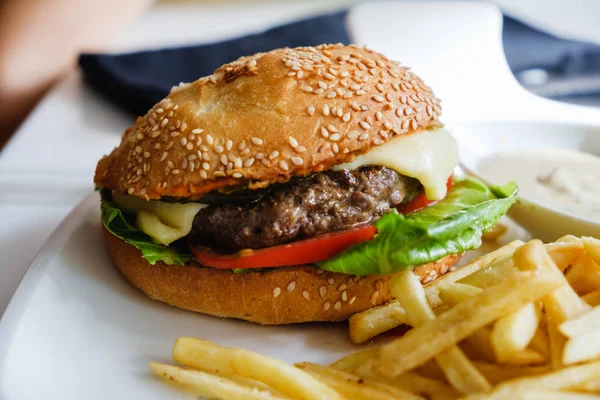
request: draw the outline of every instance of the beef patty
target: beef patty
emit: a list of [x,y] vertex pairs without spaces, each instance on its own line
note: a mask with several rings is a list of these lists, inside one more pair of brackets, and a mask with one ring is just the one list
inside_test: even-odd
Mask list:
[[328,171],[314,174],[308,177],[295,180],[286,185],[271,192],[256,203],[241,205],[222,204],[210,206],[201,210],[196,216],[189,238],[193,241],[220,251],[230,253],[246,248],[255,249],[273,246],[334,231],[342,230],[371,221],[390,211],[394,207],[413,198],[422,191],[422,186],[416,179],[403,176],[393,170],[379,166],[370,166],[351,171]]

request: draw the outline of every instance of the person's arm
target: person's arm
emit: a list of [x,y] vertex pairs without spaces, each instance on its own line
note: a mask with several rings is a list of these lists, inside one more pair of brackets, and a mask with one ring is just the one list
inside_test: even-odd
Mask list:
[[27,114],[41,96],[56,79],[73,65],[79,52],[86,50],[101,50],[153,0],[0,0],[0,145],[5,141],[7,136]]

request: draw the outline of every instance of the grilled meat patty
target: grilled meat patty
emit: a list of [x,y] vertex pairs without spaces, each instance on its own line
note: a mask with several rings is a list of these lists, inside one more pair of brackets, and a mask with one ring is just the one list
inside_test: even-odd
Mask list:
[[328,171],[314,174],[308,177],[295,180],[271,192],[255,203],[240,205],[223,204],[210,206],[201,210],[196,216],[190,236],[191,241],[210,247],[222,252],[232,253],[245,248],[256,249],[273,246],[311,237],[329,232],[343,230],[376,219],[400,204],[410,200],[423,190],[421,185],[416,179],[405,177],[390,169],[379,166],[369,166],[350,171]]

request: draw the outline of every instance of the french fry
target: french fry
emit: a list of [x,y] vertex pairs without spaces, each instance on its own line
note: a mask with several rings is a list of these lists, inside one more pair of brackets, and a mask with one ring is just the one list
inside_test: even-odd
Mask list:
[[371,348],[351,354],[340,359],[331,364],[330,367],[342,371],[349,372],[353,372],[359,367],[366,364],[371,362],[374,357],[377,353],[378,349],[376,348]]
[[589,333],[593,331],[600,331],[600,307],[596,307],[576,318],[564,322],[559,326],[559,330],[567,337],[573,337]]
[[547,274],[530,271],[523,271],[476,296],[461,303],[442,314],[435,321],[430,321],[412,330],[413,334],[407,335],[381,347],[377,357],[380,362],[379,369],[385,376],[392,377],[397,376],[434,357],[495,320],[516,310],[526,304],[537,300],[546,295],[555,291],[562,284],[561,280]]
[[[550,358],[549,341],[548,336],[544,328],[540,327],[536,331],[529,345],[530,348],[541,354],[545,358]],[[540,326],[542,321],[540,319]]]
[[593,237],[581,237],[581,241],[584,247],[586,252],[591,256],[596,263],[600,264],[600,240]]
[[518,310],[497,320],[494,324],[490,337],[490,341],[499,362],[501,363],[507,360],[513,359],[515,355],[523,351],[528,346],[538,327],[541,311],[539,307],[532,302],[523,306]]
[[582,243],[581,239],[573,235],[565,235],[555,241],[557,243],[562,243],[564,242],[569,243],[573,243],[582,244]]
[[151,362],[150,366],[155,374],[169,381],[177,383],[193,390],[198,395],[226,400],[281,400],[285,399],[266,390],[257,390],[257,386],[244,385],[222,376],[215,375],[200,371],[183,369],[176,366],[169,365]]
[[595,379],[597,380],[592,380],[569,387],[570,390],[589,393],[600,393],[600,379]]
[[462,283],[452,283],[444,286],[440,288],[439,297],[444,303],[450,306],[454,306],[465,300],[466,300],[479,294],[484,290],[475,286]]
[[[513,254],[511,253],[497,260],[489,266],[460,280],[459,283],[464,283],[476,286],[482,288],[486,288],[496,284],[500,281],[509,278],[518,271],[514,268]],[[579,242],[565,242],[561,243],[550,243],[545,245],[546,249],[555,263],[559,270],[563,271],[583,254],[583,245]]]
[[513,258],[517,267],[523,270],[538,270],[553,276],[562,283],[560,287],[542,299],[547,318],[548,325],[547,328],[550,341],[550,351],[552,364],[554,369],[560,369],[562,362],[562,350],[566,339],[558,331],[558,326],[563,322],[569,319],[577,317],[591,308],[577,295],[564,276],[549,255],[541,241],[537,240],[531,240],[515,251]]
[[497,223],[494,227],[487,232],[482,235],[482,240],[487,241],[494,241],[506,233],[508,229],[507,226],[501,223]]
[[[381,333],[401,325],[407,323],[405,314],[403,309],[397,300],[393,300],[382,306],[375,307],[352,316],[349,321],[350,335],[352,342],[357,343],[362,343]],[[505,258],[510,259],[514,250],[523,244],[523,241],[516,240],[494,251],[479,257],[473,260],[467,264],[430,282],[424,286],[431,308],[438,308],[442,303],[438,297],[439,289],[441,286],[456,282],[495,262],[499,259]]]
[[259,381],[271,386],[286,396],[300,398],[307,400],[341,400],[340,396],[332,389],[310,375],[286,363],[247,350],[222,347],[210,342],[191,338],[183,337],[177,339],[173,348],[173,359],[181,364],[200,369],[205,371],[228,375],[237,375]]
[[444,383],[448,383],[444,374],[444,372],[436,362],[432,359],[417,367],[412,371],[422,376],[436,380]]
[[571,338],[564,344],[562,356],[562,363],[565,365],[569,365],[598,358],[600,358],[600,331],[592,331],[592,332]]
[[333,388],[348,399],[367,400],[377,399],[386,400],[406,399],[409,400],[424,400],[424,398],[398,388],[368,379],[346,372],[320,365],[306,362],[296,363],[296,367],[308,373],[325,384]]
[[433,400],[447,400],[459,398],[459,393],[450,386],[435,379],[425,377],[413,372],[408,372],[394,379],[387,378],[376,372],[372,365],[368,368],[360,368],[355,372],[359,376],[392,386],[397,387],[408,392],[421,394]]
[[600,361],[596,362],[570,367],[537,376],[516,379],[502,383],[496,387],[492,392],[472,395],[465,397],[465,400],[495,400],[506,399],[511,400],[517,398],[521,395],[537,390],[542,390],[549,391],[566,389],[570,387],[600,378]]
[[565,275],[569,283],[578,294],[584,295],[594,291],[600,289],[600,266],[596,263],[591,255],[587,254],[584,254],[573,262],[570,268]]
[[498,362],[503,365],[520,366],[527,366],[538,365],[546,363],[547,361],[546,357],[534,350],[527,348],[523,350],[513,354],[510,358],[501,360],[503,361]]
[[401,325],[406,324],[406,314],[398,301],[393,300],[385,304],[378,306],[356,314],[350,317],[349,322],[349,332],[350,338],[353,343],[363,343],[380,334]]
[[[414,327],[419,327],[426,323],[435,321],[436,317],[429,305],[425,292],[417,276],[410,270],[406,270],[395,275],[390,285],[391,292],[405,309],[409,323]],[[464,394],[472,393],[489,390],[491,387],[482,375],[476,369],[458,347],[454,345],[437,354],[435,358],[451,385],[460,392]]]
[[521,394],[518,399],[529,400],[537,400],[541,399],[548,400],[598,400],[599,396],[577,393],[567,393],[563,391],[553,391],[536,390]]
[[593,307],[600,305],[600,289],[595,291],[594,291],[587,294],[582,297],[583,300],[589,305]]
[[495,384],[506,381],[527,376],[531,376],[543,374],[551,371],[550,365],[532,366],[501,366],[493,363],[475,362],[474,363],[476,367],[486,378],[490,383]]
[[581,300],[577,294],[568,283],[563,275],[549,255],[541,241],[537,240],[531,240],[515,251],[513,258],[517,267],[523,270],[540,270],[545,272],[562,281],[561,287],[542,300],[546,312],[553,317],[553,321],[559,323],[578,316],[591,308]]

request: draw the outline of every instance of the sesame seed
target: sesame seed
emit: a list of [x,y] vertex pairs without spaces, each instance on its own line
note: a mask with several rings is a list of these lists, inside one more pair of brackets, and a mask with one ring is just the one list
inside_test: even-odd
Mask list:
[[326,138],[329,136],[329,132],[328,132],[327,128],[323,127],[321,127],[321,135]]
[[257,153],[255,156],[256,159],[260,160],[264,158],[264,153]]
[[201,170],[200,173],[201,178],[206,179],[207,179],[208,176],[206,171],[205,170]]
[[240,172],[237,171],[232,174],[233,177],[238,179],[243,177],[243,174]]
[[331,305],[329,301],[327,301],[324,305],[323,307],[325,311],[328,311],[330,309]]
[[329,116],[330,112],[330,109],[328,105],[324,105],[322,109],[322,112],[324,116]]
[[294,137],[290,136],[288,139],[289,143],[290,143],[291,147],[296,148],[298,146],[298,142],[297,141]]
[[214,141],[213,137],[209,134],[207,134],[205,138],[206,141],[208,145],[213,145]]
[[246,167],[251,167],[253,164],[255,160],[254,158],[250,158],[246,160],[245,160],[243,164],[245,168]]
[[202,157],[204,161],[210,161],[210,154],[206,152],[202,154]]
[[163,128],[167,125],[169,121],[168,118],[163,118],[160,125],[161,125],[162,129]]
[[292,292],[295,288],[296,287],[296,283],[295,281],[291,281],[287,286],[287,290],[288,292]]
[[319,293],[321,298],[324,298],[327,292],[327,290],[326,286],[321,286],[319,289]]
[[303,86],[301,89],[304,91],[309,93],[313,91],[313,88],[310,86]]
[[360,106],[361,111],[367,111],[371,108],[366,104],[364,104]]
[[393,97],[392,97],[391,93],[387,93],[385,94],[385,98],[388,102],[392,102],[393,101]]
[[331,285],[333,285],[335,282],[333,278],[331,277],[330,276],[327,280],[327,282]]
[[[391,130],[392,128],[392,124],[390,122],[386,121],[383,123],[384,127],[388,130]],[[385,137],[387,137],[386,135]]]
[[347,301],[347,292],[345,289],[342,293],[342,301],[345,301],[343,302]]
[[380,145],[384,143],[384,141],[378,138],[375,138],[373,142],[376,145]]
[[338,132],[337,128],[331,124],[327,126],[327,130],[334,133]]
[[318,81],[318,84],[320,88],[325,90],[326,88],[327,90],[328,86],[325,82],[321,81]]
[[340,310],[341,308],[341,303],[342,302],[338,301],[334,304],[334,309],[336,310]]
[[128,194],[131,194],[136,190],[132,187],[130,187],[127,191]]
[[342,117],[343,122],[349,122],[351,118],[351,116],[350,112],[346,112],[348,113],[345,113]]
[[210,169],[210,164],[208,162],[204,162],[202,166],[203,169],[207,171]]
[[375,95],[377,96],[373,96],[372,99],[377,102],[381,103],[385,101],[384,97],[379,95]]
[[281,288],[279,287],[275,287],[273,290],[273,297],[278,297],[281,293]]
[[297,151],[295,152],[302,153],[306,151],[306,148],[303,146],[299,146],[293,150]]
[[226,155],[225,154],[221,155],[220,160],[220,161],[223,165],[227,165],[228,161],[228,159]]
[[380,121],[382,119],[383,115],[381,111],[377,111],[375,115],[377,121]]
[[234,167],[238,169],[242,168],[243,164],[241,158],[239,158],[239,157],[235,159],[234,163]]
[[416,120],[411,120],[410,125],[410,126],[412,130],[416,130],[418,125]]
[[292,163],[296,165],[302,165],[303,163],[303,159],[295,156],[291,158]]
[[358,139],[361,141],[367,140],[369,136],[367,133],[364,133],[360,135]]
[[357,131],[352,131],[346,136],[350,139],[354,139],[358,137],[359,136],[359,132]]
[[371,296],[371,301],[374,302],[375,302],[377,298],[378,298],[380,293],[377,290],[373,292]]
[[233,143],[232,140],[227,140],[225,146],[226,150],[230,151],[232,147]]
[[309,116],[312,116],[313,115],[315,111],[315,107],[312,105],[311,105],[307,108],[307,112]]
[[370,129],[371,127],[371,125],[365,121],[360,121],[359,123],[360,127],[366,130]]
[[280,160],[279,163],[280,168],[286,171],[289,169],[288,166],[287,162],[283,160]]
[[339,152],[339,148],[337,144],[338,143],[334,143],[332,146],[332,150],[334,154],[337,154]]
[[332,134],[329,139],[333,141],[337,141],[340,140],[341,137],[340,136],[338,133],[334,133],[336,134]]
[[219,145],[215,145],[214,148],[215,152],[220,154],[221,153],[225,150],[224,149],[223,147]]
[[335,92],[330,92],[326,97],[329,99],[335,98],[337,95],[337,93]]
[[343,110],[340,106],[337,110],[337,113],[336,113],[338,117],[342,117],[343,115]]
[[347,287],[347,285],[345,284],[341,284],[338,288],[337,290],[340,291],[342,291],[346,289]]
[[310,298],[310,295],[308,291],[306,291],[306,290],[302,292],[302,296],[307,300],[311,299]]
[[406,130],[407,129],[409,124],[409,120],[403,120],[401,124],[401,128],[402,130]]
[[430,105],[429,104],[426,108],[426,113],[429,117],[430,116],[433,114],[433,107]]
[[296,75],[298,79],[299,78],[302,78],[304,74],[304,72],[302,71],[298,71]]
[[269,155],[269,159],[272,160],[277,157],[279,156],[279,152],[275,150],[276,151],[274,151]]
[[263,143],[262,139],[254,137],[252,137],[251,140],[253,144],[258,145],[262,145]]
[[180,170],[178,169],[174,169],[170,172],[174,175],[176,175],[180,173]]
[[365,90],[361,89],[359,90],[357,90],[356,93],[358,95],[364,95],[366,93]]

